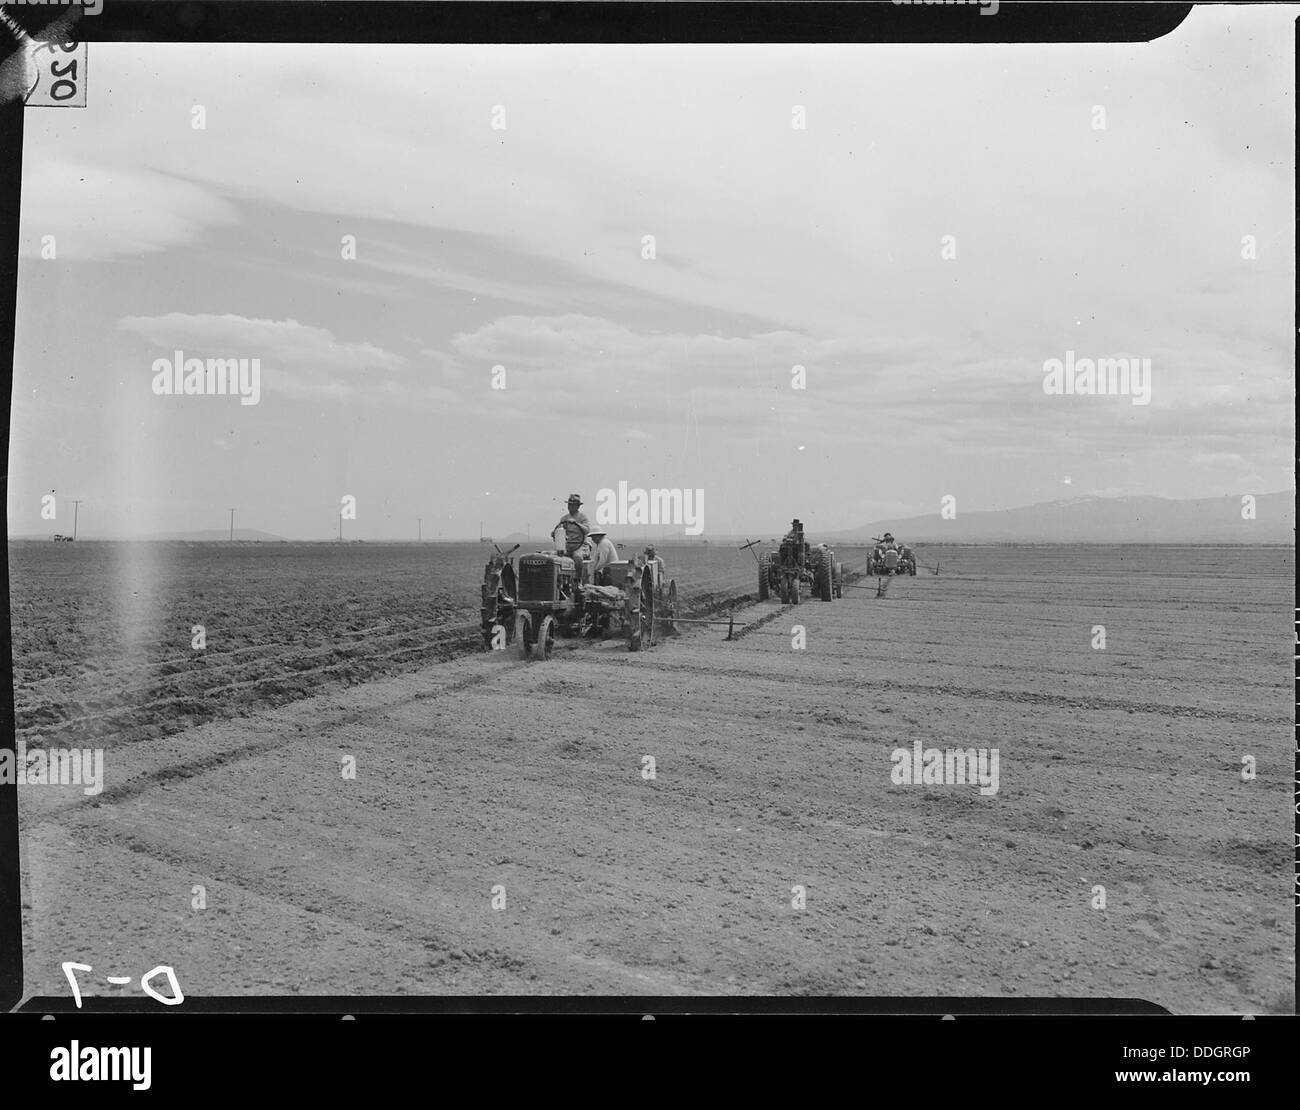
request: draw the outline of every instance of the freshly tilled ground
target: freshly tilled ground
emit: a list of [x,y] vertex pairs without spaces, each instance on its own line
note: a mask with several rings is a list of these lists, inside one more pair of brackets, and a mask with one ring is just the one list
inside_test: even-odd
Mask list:
[[[547,663],[523,663],[514,652],[479,654],[109,751],[104,793],[90,799],[73,786],[21,792],[28,993],[67,995],[62,960],[91,964],[83,994],[139,994],[102,980],[170,963],[186,994],[816,994],[1146,998],[1181,1013],[1293,1011],[1294,933],[1289,904],[1290,683],[1282,579],[1259,575],[1221,582],[1172,573],[1164,577],[966,575],[898,579],[881,600],[860,589],[833,603],[754,604],[738,620],[771,619],[729,643],[722,628],[696,628],[636,655],[619,642],[561,645]],[[999,749],[999,789],[893,783],[891,752],[922,746]],[[1092,648],[1093,626],[1106,625],[1107,650]],[[1242,779],[1243,756],[1254,756],[1257,777]]]

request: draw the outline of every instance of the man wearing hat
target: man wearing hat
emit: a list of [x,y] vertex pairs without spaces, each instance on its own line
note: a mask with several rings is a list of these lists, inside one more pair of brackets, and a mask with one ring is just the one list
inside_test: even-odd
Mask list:
[[599,581],[598,576],[601,570],[609,564],[618,560],[618,554],[617,549],[613,542],[609,540],[607,532],[603,526],[598,525],[589,530],[587,546],[590,550],[590,557],[592,561],[591,580],[594,584]]
[[644,552],[647,563],[652,569],[653,580],[656,591],[661,587],[665,570],[664,560],[657,556],[655,545],[651,544],[646,546]]
[[584,542],[591,528],[588,516],[580,511],[582,501],[579,494],[573,493],[568,497],[567,511],[552,530],[552,534],[563,526],[565,533],[565,553],[572,556]]

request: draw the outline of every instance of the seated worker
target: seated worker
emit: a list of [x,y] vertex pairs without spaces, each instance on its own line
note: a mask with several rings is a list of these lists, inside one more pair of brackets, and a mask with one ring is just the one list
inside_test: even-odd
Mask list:
[[883,543],[886,549],[901,547],[901,543],[897,545],[892,533],[886,532],[883,538]]
[[607,537],[607,533],[603,526],[597,525],[589,531],[587,541],[584,548],[591,561],[590,581],[594,584],[608,584],[601,580],[601,571],[611,563],[618,560],[617,548]]
[[648,564],[652,569],[653,583],[656,591],[661,588],[665,571],[665,565],[663,559],[657,556],[655,547],[652,543],[646,547],[644,553]]

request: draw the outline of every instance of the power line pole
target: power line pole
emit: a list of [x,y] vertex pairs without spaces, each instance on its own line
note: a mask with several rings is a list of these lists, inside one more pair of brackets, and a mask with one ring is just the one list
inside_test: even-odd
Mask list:
[[236,509],[233,507],[228,510],[230,513],[230,523],[229,542],[233,543],[233,532],[234,514]]
[[77,531],[77,523],[80,500],[73,500],[74,508],[74,526],[73,539],[75,542]]
[[422,518],[417,518],[417,542],[422,542]]

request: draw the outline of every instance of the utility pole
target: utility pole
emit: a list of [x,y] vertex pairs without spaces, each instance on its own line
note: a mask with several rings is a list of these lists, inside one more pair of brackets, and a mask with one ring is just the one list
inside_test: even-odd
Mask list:
[[342,510],[340,510],[339,517],[339,530],[338,541],[341,545],[343,541],[343,532],[342,525],[343,519]]
[[233,527],[235,508],[231,507],[228,511],[230,512],[230,523],[229,542],[233,543]]
[[417,542],[422,542],[422,518],[417,518]]
[[73,539],[75,542],[77,531],[77,527],[78,509],[81,502],[80,500],[73,500],[74,508],[74,526]]

